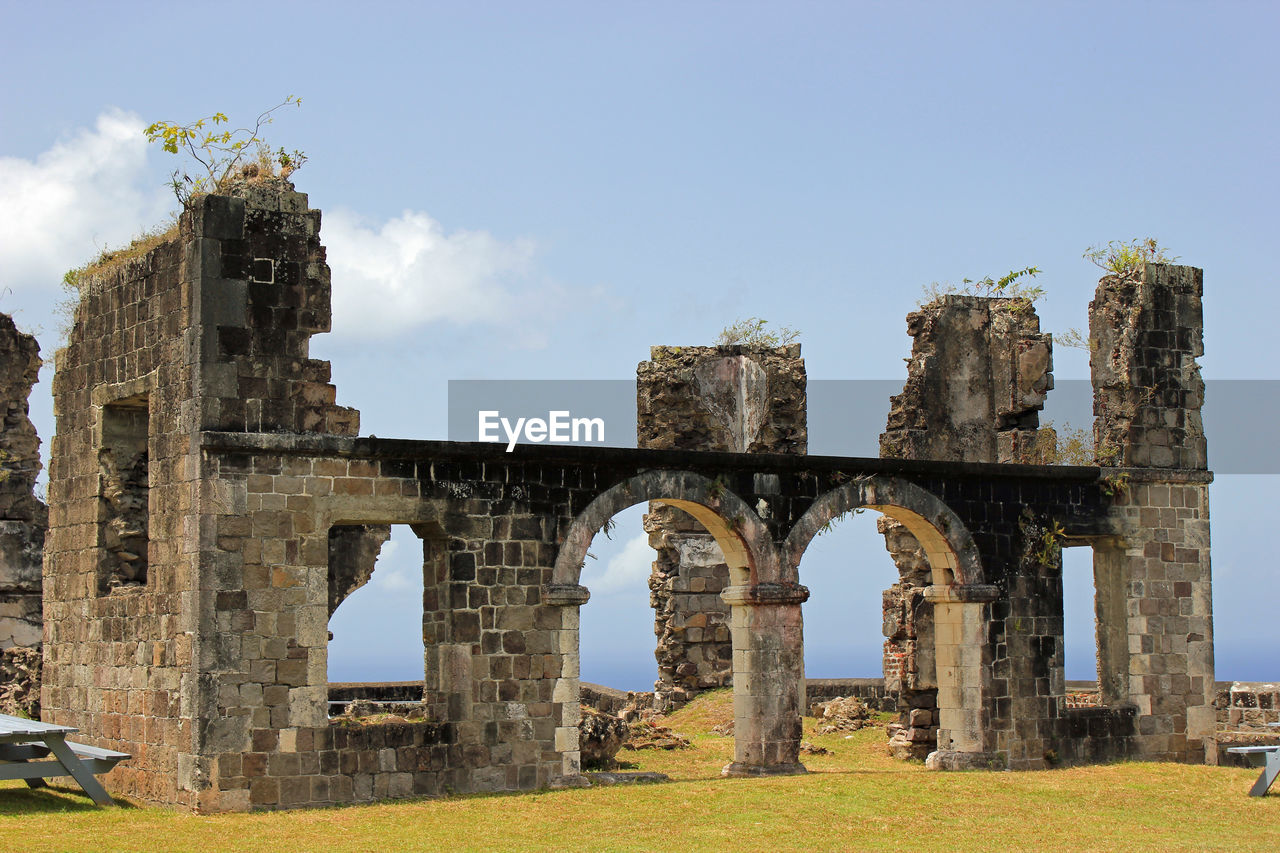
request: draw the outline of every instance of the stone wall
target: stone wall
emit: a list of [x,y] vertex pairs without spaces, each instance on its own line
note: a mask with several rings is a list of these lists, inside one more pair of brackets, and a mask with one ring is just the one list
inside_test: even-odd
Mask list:
[[49,492],[53,508],[45,569],[46,637],[43,703],[46,719],[90,732],[102,746],[123,748],[135,757],[113,772],[114,785],[142,799],[196,806],[212,772],[205,756],[211,726],[195,721],[217,719],[227,686],[201,677],[201,669],[219,657],[217,637],[235,646],[236,668],[296,666],[289,623],[270,606],[229,615],[226,604],[248,598],[234,559],[205,549],[235,543],[248,552],[286,520],[243,515],[219,530],[207,521],[228,499],[204,483],[199,452],[191,438],[202,430],[355,433],[357,413],[335,406],[328,363],[307,358],[308,338],[329,328],[328,270],[318,238],[319,215],[285,182],[268,181],[236,187],[237,195],[200,197],[182,216],[177,231],[141,257],[110,264],[84,276],[68,347],[59,354],[54,390],[57,435],[53,439]]
[[[637,367],[637,428],[639,448],[804,454],[807,450],[806,374],[798,343],[776,348],[733,346],[651,348],[651,358]],[[719,546],[696,519],[676,507],[653,503],[643,522],[656,555],[649,583],[655,617],[656,651],[659,677],[655,685],[655,706],[664,711],[680,706],[704,690],[728,686],[732,677],[732,648],[729,624],[729,608],[720,595],[729,584],[729,573]]]
[[1103,277],[1089,306],[1091,369],[1094,389],[1095,443],[1099,463],[1106,466],[1206,470],[1207,454],[1201,411],[1205,389],[1196,359],[1203,354],[1203,271],[1193,267],[1164,264],[1143,264],[1125,273]]
[[38,436],[28,416],[28,398],[41,364],[38,345],[34,337],[20,332],[9,315],[0,314],[0,418],[4,419],[0,433],[0,650],[16,646],[38,647],[42,638],[42,558],[48,515],[47,507],[33,493],[36,478],[41,468]]
[[907,329],[914,342],[903,392],[893,397],[885,431],[880,438],[881,456],[893,458],[951,460],[956,461],[1037,463],[1038,415],[1052,386],[1052,336],[1041,332],[1037,313],[1026,300],[949,295],[936,299],[907,316]]
[[1198,761],[1214,751],[1215,708],[1208,487],[1210,480],[1201,416],[1204,388],[1196,358],[1203,353],[1202,270],[1166,264],[1144,264],[1126,273],[1101,278],[1089,311],[1096,447],[1100,464],[1125,467],[1105,470],[1104,485],[1114,496],[1111,518],[1119,537],[1093,541],[1099,622],[1099,678],[1104,703],[1136,707],[1139,749],[1151,757]]
[[[1025,299],[944,295],[906,316],[913,344],[904,391],[893,397],[885,431],[879,439],[882,457],[984,462],[1040,462],[1038,415],[1053,384],[1051,336],[1041,332],[1037,313]],[[885,686],[899,696],[900,720],[889,731],[891,752],[898,758],[923,759],[937,747],[937,711],[933,607],[926,599],[930,567],[919,544],[901,523],[884,516],[876,521],[900,575],[898,582],[883,593]]]

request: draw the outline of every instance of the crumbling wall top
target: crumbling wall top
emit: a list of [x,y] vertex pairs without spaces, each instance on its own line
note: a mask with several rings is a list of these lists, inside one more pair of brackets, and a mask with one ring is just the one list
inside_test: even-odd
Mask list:
[[650,361],[640,363],[637,370],[638,447],[654,449],[676,449],[805,454],[807,450],[807,379],[799,343],[770,348],[739,345],[678,347],[652,346]]

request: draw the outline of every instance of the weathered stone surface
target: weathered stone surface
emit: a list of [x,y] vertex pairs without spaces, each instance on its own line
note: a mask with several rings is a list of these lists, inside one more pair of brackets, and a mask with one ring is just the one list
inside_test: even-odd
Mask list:
[[1126,272],[1103,277],[1089,306],[1091,369],[1094,389],[1095,445],[1099,463],[1107,466],[1188,469],[1207,469],[1207,453],[1201,411],[1205,389],[1196,358],[1203,355],[1203,272],[1195,267],[1147,263]]
[[[0,314],[0,433],[0,650],[16,647],[39,647],[42,641],[42,562],[48,515],[47,507],[33,493],[35,480],[41,468],[38,436],[28,416],[28,398],[41,364],[37,340],[18,330],[9,315]],[[9,685],[9,693],[23,698],[14,701],[38,707],[39,685],[38,666],[12,668],[7,674],[12,678],[36,678]]]
[[[952,295],[940,297],[907,316],[908,331],[914,341],[904,392],[892,398],[885,432],[879,437],[882,457],[981,462],[1039,462],[1037,447],[1038,415],[1053,384],[1051,336],[1041,333],[1037,313],[1027,300]],[[885,689],[898,692],[899,724],[890,729],[889,754],[901,759],[922,759],[937,746],[937,688],[933,609],[923,592],[934,581],[923,549],[902,523],[883,516],[876,524],[899,571],[899,581],[883,593]]]
[[609,769],[617,766],[615,756],[623,745],[628,733],[628,725],[620,718],[597,710],[591,706],[582,705],[582,718],[579,724],[579,747],[583,769]]
[[0,650],[0,713],[27,717],[33,719],[40,719],[40,697],[42,656],[39,647],[23,646],[12,646]]
[[390,525],[344,525],[331,527],[329,534],[329,613],[331,617],[339,605],[356,590],[365,585],[372,576],[377,558],[383,544],[390,539],[391,533]]
[[924,762],[927,769],[938,771],[997,770],[1004,769],[1005,765],[1000,756],[982,752],[960,752],[949,750],[939,750],[929,754]]
[[642,718],[633,720],[628,724],[626,737],[623,744],[624,749],[635,751],[654,749],[670,750],[691,748],[692,744],[688,738],[674,731],[663,723],[661,715],[649,715]]
[[815,731],[818,734],[827,734],[856,731],[868,727],[880,725],[870,708],[862,701],[853,697],[839,697],[811,707],[811,715],[819,718],[820,722]]
[[904,392],[892,398],[886,431],[879,438],[882,457],[985,462],[1030,462],[1039,415],[1052,384],[1052,337],[1040,331],[1038,315],[1025,300],[951,295],[938,298],[907,317],[908,332],[914,340]]
[[[805,454],[807,448],[806,375],[799,343],[773,349],[736,346],[694,347],[652,347],[650,361],[639,364],[637,372],[638,413],[637,420],[638,446],[644,448]],[[730,573],[718,546],[702,525],[678,508],[652,503],[644,523],[656,556],[649,582],[651,605],[655,611],[656,655],[659,675],[655,688],[655,706],[666,711],[680,706],[704,690],[728,686],[732,679],[731,645],[727,606],[718,596],[728,585]]]

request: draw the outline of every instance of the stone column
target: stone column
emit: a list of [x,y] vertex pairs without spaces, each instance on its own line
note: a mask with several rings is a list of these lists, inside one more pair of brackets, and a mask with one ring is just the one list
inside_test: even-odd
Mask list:
[[803,641],[801,605],[808,597],[808,590],[798,585],[765,585],[728,587],[721,596],[731,607],[735,736],[735,760],[723,769],[724,776],[758,776],[794,774],[807,772],[799,760],[804,698]]
[[577,787],[587,784],[581,772],[580,731],[581,704],[579,643],[580,637],[579,627],[580,607],[588,601],[590,593],[584,586],[572,584],[556,584],[545,587],[542,597],[543,604],[550,612],[546,615],[549,623],[558,623],[558,628],[552,629],[556,646],[560,652],[560,668],[558,674],[547,674],[555,680],[552,692],[553,711],[558,708],[554,733],[554,747],[561,757],[560,777],[552,781],[556,787]]
[[925,591],[926,598],[933,606],[935,648],[938,691],[937,751],[930,755],[929,766],[936,769],[987,768],[993,766],[993,746],[987,725],[991,675],[990,647],[987,641],[989,618],[985,608],[1000,595],[997,587],[984,585],[950,586],[931,585]]

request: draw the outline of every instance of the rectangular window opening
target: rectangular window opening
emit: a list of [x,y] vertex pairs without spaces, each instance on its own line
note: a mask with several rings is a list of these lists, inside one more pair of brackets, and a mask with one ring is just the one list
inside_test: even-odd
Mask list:
[[332,527],[329,534],[329,623],[328,668],[330,717],[341,722],[386,723],[435,719],[439,713],[427,700],[430,656],[440,616],[438,570],[446,549],[418,531],[419,525],[390,524],[345,524]]
[[1122,575],[1124,564],[1122,550],[1103,542],[1093,542],[1063,549],[1064,666],[1066,683],[1067,707],[1107,707],[1121,704],[1126,700],[1128,685],[1128,646]]

